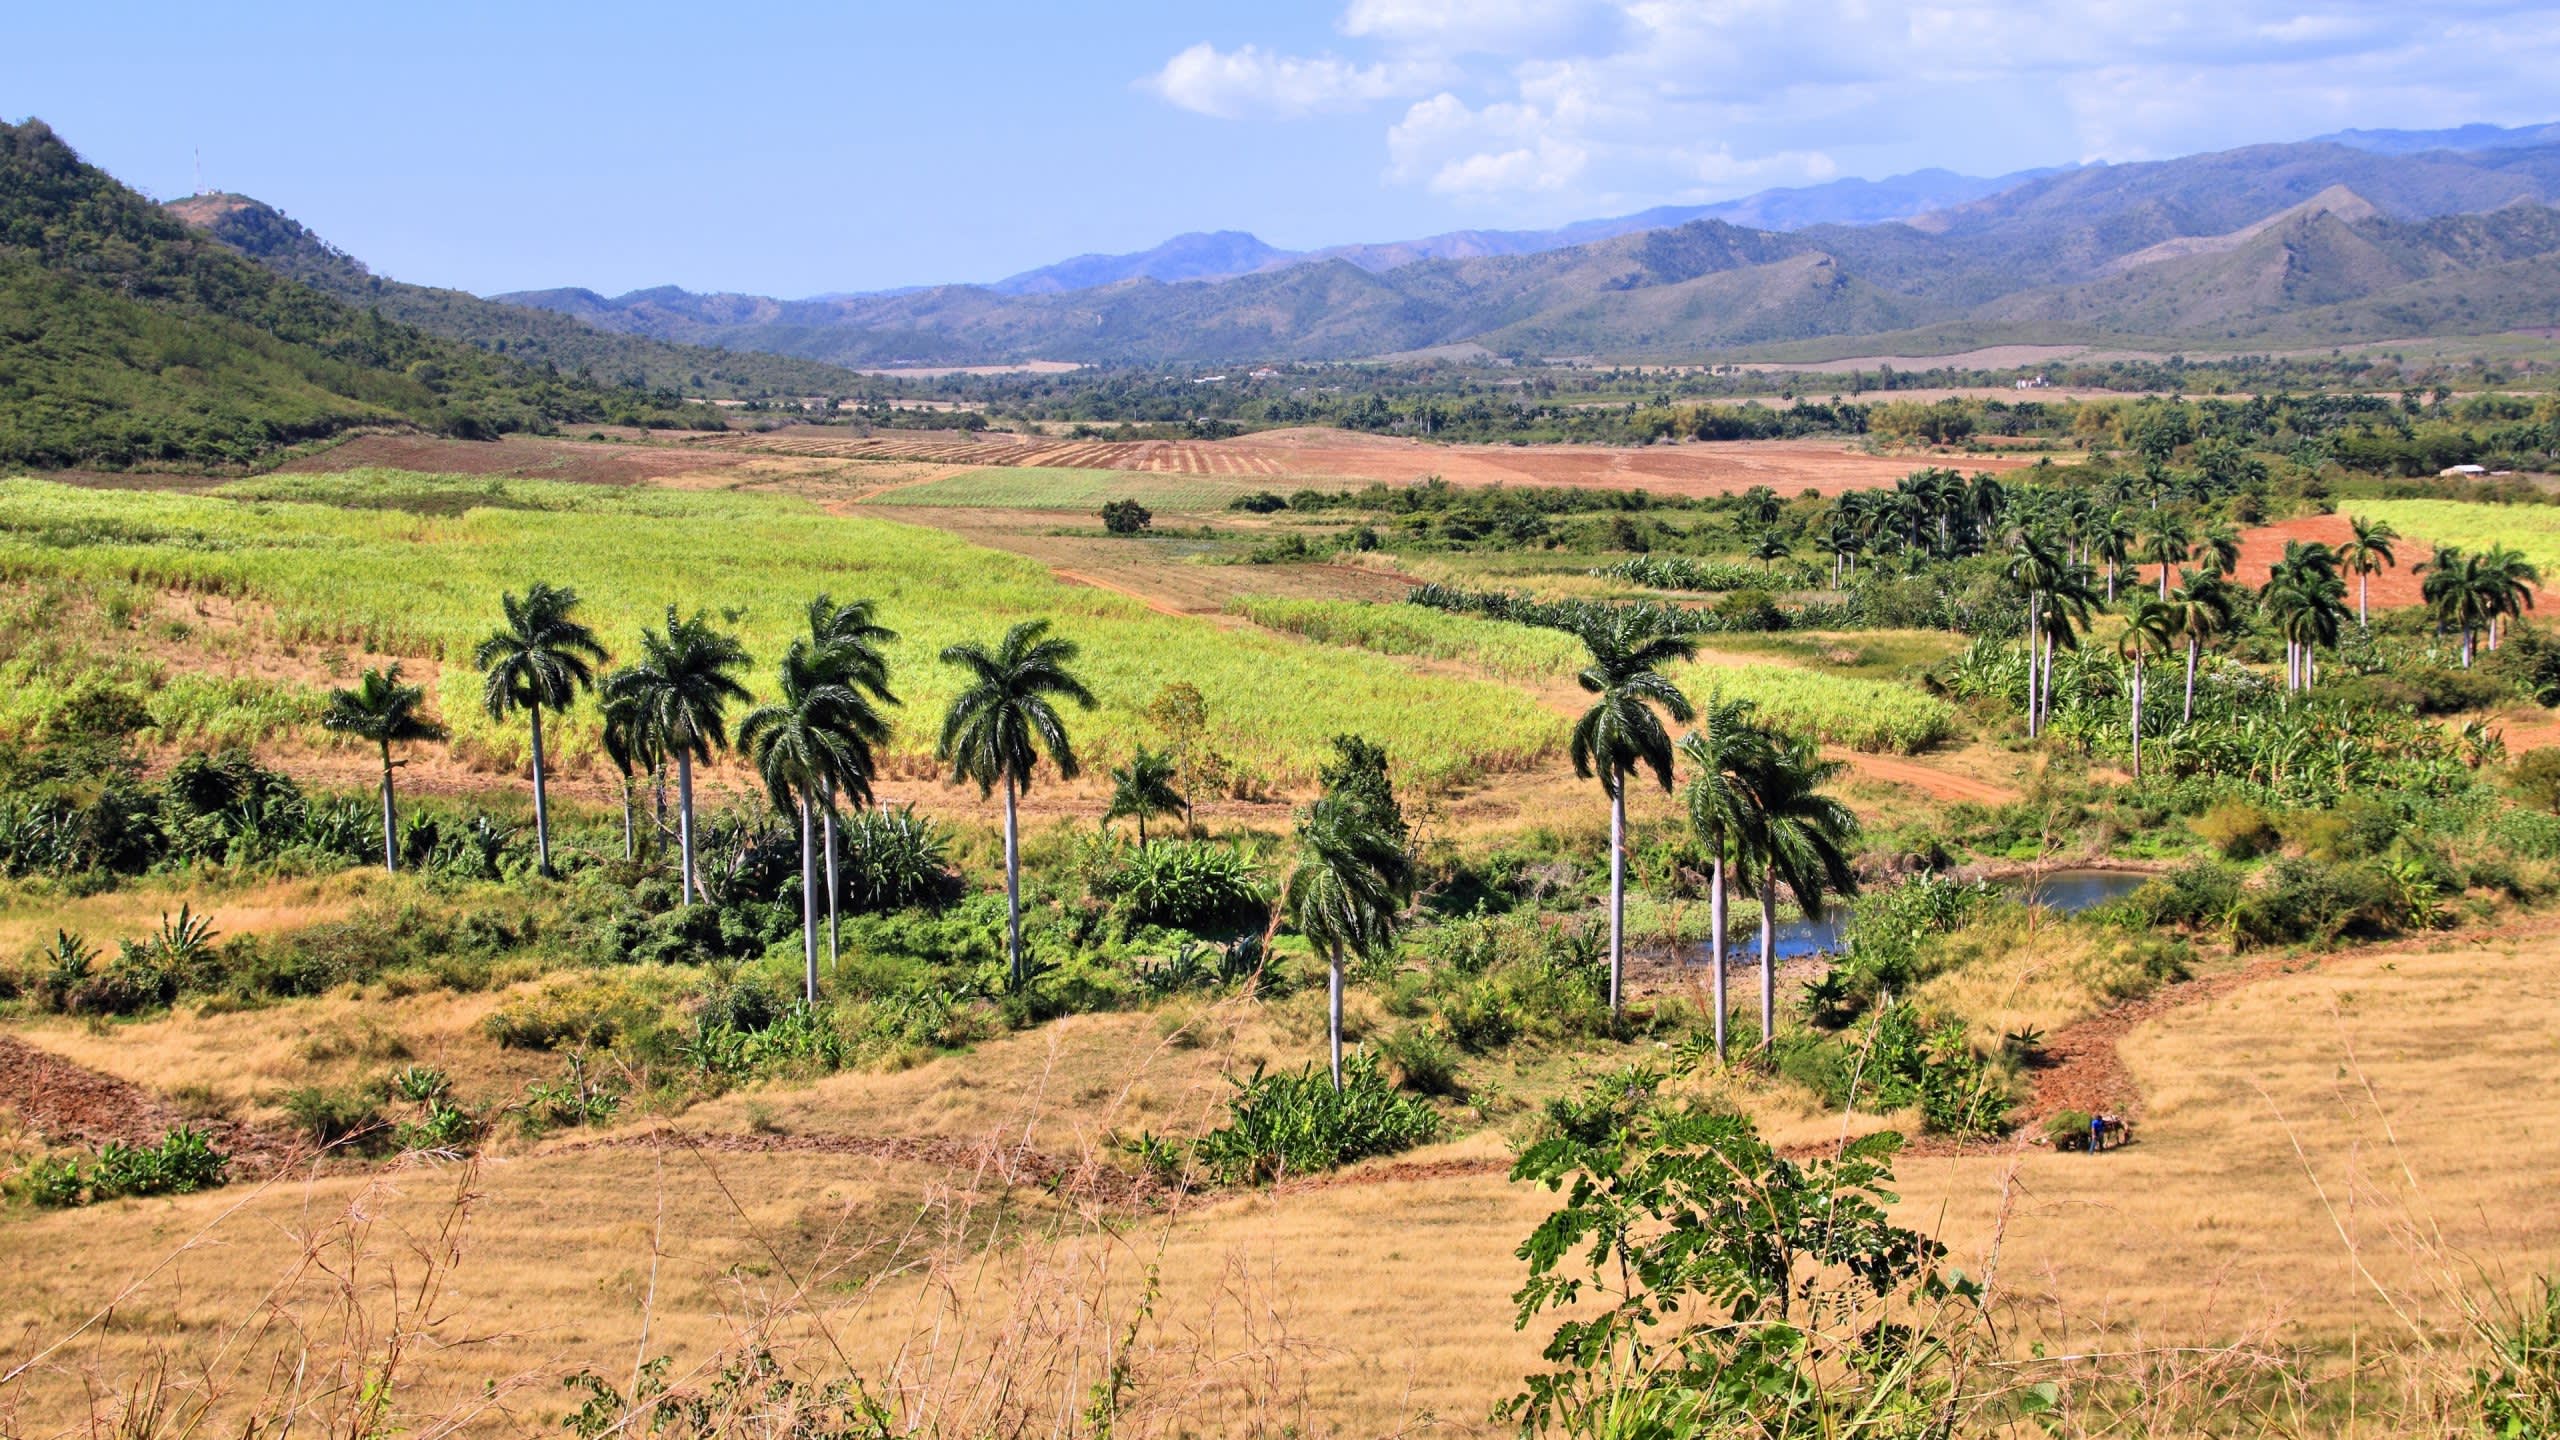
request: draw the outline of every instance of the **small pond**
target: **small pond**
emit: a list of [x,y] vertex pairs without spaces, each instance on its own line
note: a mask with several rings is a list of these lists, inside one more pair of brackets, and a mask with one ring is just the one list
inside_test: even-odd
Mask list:
[[[2153,877],[2147,872],[2095,869],[2058,869],[2031,876],[2012,877],[1995,883],[2013,896],[2059,914],[2074,914],[2130,893]],[[1849,906],[1833,906],[1820,923],[1801,919],[1780,923],[1773,939],[1778,960],[1796,959],[1835,950],[1850,918]],[[1758,950],[1756,933],[1739,937],[1728,963],[1756,961]]]

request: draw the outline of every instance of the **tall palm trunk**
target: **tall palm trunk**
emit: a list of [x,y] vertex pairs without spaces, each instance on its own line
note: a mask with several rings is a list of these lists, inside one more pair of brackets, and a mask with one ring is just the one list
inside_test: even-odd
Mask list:
[[547,824],[547,805],[545,763],[541,707],[536,704],[529,706],[531,737],[531,760],[539,873],[545,877],[553,875]]
[[2473,627],[2467,623],[2462,628],[2461,652],[2463,668],[2467,669],[2472,668],[2475,653],[2474,634]]
[[2034,738],[2038,733],[2038,699],[2039,667],[2037,657],[2037,594],[2031,591],[2028,600],[2028,610],[2025,634],[2029,665],[2027,704],[2030,738]]
[[2107,599],[2110,606],[2116,602],[2118,578],[2116,561],[2110,559],[2107,565]]
[[381,745],[382,775],[380,795],[383,832],[383,851],[387,873],[396,875],[398,870],[397,858],[396,825],[392,764],[387,741]]
[[799,800],[801,877],[803,896],[804,998],[813,1005],[818,999],[818,973],[815,925],[817,916],[816,893],[816,868],[813,843],[814,822],[810,798],[804,793]]
[[2190,636],[2187,645],[2184,691],[2184,705],[2181,725],[2192,724],[2198,657],[2200,645],[2196,637]]
[[1719,836],[1716,841],[1717,852],[1711,863],[1711,973],[1715,1051],[1719,1064],[1726,1059],[1728,1042],[1727,914],[1726,871],[1722,840]]
[[2358,622],[2360,629],[2369,628],[2368,615],[2368,603],[2370,571],[2359,571]]
[[1760,1048],[1764,1061],[1774,1054],[1774,1002],[1775,990],[1774,915],[1776,895],[1776,878],[1768,857],[1764,856],[1761,882],[1762,908],[1760,938]]
[[1018,988],[1024,984],[1025,978],[1021,941],[1018,829],[1016,786],[1014,777],[1008,772],[1004,778],[1004,850],[1006,895],[1008,911],[1008,956],[1013,984]]
[[2144,678],[2141,659],[2138,654],[2134,661],[2134,668],[2130,690],[2131,702],[2132,777],[2138,783],[2142,772],[2142,719]]
[[827,786],[824,793],[823,824],[826,906],[829,927],[827,964],[829,972],[833,973],[838,968],[840,923],[839,908],[840,885],[837,846],[837,827],[832,786]]
[[1343,1028],[1345,977],[1341,946],[1328,946],[1328,1018],[1330,1071],[1333,1085],[1337,1093],[1343,1088]]
[[1623,931],[1624,909],[1624,782],[1622,777],[1611,796],[1610,865],[1609,992],[1609,1004],[1613,1020],[1622,1014]]
[[681,894],[688,897],[688,903],[707,903],[707,895],[703,893],[697,879],[694,836],[691,756],[689,749],[679,749],[677,755],[678,785],[678,817],[680,856]]
[[636,850],[634,800],[631,778],[626,772],[621,783],[622,815],[622,829],[625,860],[629,862],[635,858]]

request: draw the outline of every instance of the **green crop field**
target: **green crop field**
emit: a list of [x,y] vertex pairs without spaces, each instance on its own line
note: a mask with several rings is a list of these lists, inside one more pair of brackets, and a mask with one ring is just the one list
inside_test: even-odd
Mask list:
[[[272,640],[311,646],[341,645],[444,661],[439,707],[460,741],[506,762],[521,754],[522,737],[483,718],[469,650],[494,625],[500,592],[542,579],[579,590],[590,622],[620,656],[672,604],[737,630],[760,659],[749,685],[758,690],[814,591],[874,599],[903,638],[891,654],[903,707],[892,753],[925,754],[955,679],[937,652],[961,639],[995,640],[1011,622],[1044,616],[1085,649],[1079,669],[1102,702],[1098,713],[1073,722],[1089,761],[1109,760],[1146,736],[1141,711],[1165,683],[1189,680],[1204,692],[1222,748],[1244,766],[1278,782],[1306,778],[1338,732],[1379,738],[1414,781],[1433,785],[1535,763],[1561,744],[1562,726],[1527,697],[1490,682],[1417,676],[1388,658],[1305,645],[1158,614],[1118,594],[1060,583],[1039,563],[976,547],[933,529],[831,514],[787,497],[632,489],[372,471],[256,479],[200,496],[91,490],[31,480],[0,481],[0,579],[207,592],[250,598],[272,609]],[[592,709],[570,718],[565,754],[593,753]],[[222,734],[221,716],[190,714],[197,731]]]
[[2560,582],[2560,507],[2489,504],[2447,500],[2358,500],[2342,504],[2342,509],[2356,517],[2387,521],[2403,535],[2434,545],[2450,545],[2469,550],[2503,544],[2522,553],[2542,570],[2547,582]]
[[992,467],[882,492],[862,502],[884,506],[1096,511],[1108,500],[1133,499],[1155,511],[1221,511],[1236,497],[1272,488],[1269,480],[1106,469]]
[[1347,601],[1249,597],[1234,601],[1228,608],[1257,624],[1324,643],[1389,654],[1448,660],[1474,665],[1502,679],[1528,682],[1570,674],[1587,659],[1584,646],[1569,633],[1406,605]]
[[1714,693],[1753,702],[1762,717],[1829,743],[1869,752],[1914,753],[1948,738],[1955,732],[1956,712],[1951,704],[1910,684],[1843,677],[1779,664],[1693,662],[1673,667],[1671,677],[1695,703]]

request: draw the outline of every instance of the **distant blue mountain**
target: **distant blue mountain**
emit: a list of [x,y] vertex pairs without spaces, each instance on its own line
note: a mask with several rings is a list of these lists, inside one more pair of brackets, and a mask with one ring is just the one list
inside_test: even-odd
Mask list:
[[1785,231],[1825,224],[1863,225],[1904,220],[1988,196],[2072,167],[2056,167],[1985,179],[1933,168],[1879,180],[1849,178],[1811,186],[1773,189],[1729,201],[1703,205],[1658,207],[1626,216],[1578,222],[1548,230],[1463,230],[1406,241],[1346,244],[1305,251],[1283,250],[1242,231],[1186,232],[1148,250],[1115,255],[1087,254],[1011,276],[986,287],[1005,295],[1051,294],[1143,279],[1165,282],[1219,280],[1307,263],[1341,259],[1376,274],[1418,262],[1541,253],[1702,220],[1720,220],[1754,229]]
[[2560,144],[2560,122],[2513,128],[2476,122],[2455,128],[2434,130],[2350,129],[2314,138],[2318,142],[2334,143],[2379,154],[2404,155],[2436,150],[2475,151],[2523,148]]

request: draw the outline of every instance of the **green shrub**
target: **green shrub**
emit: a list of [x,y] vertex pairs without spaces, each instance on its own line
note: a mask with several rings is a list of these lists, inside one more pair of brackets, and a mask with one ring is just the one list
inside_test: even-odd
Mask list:
[[2220,925],[2230,918],[2241,897],[2241,874],[2236,868],[2219,862],[2198,860],[2182,865],[2146,883],[2125,900],[2131,912],[2146,924],[2197,929]]
[[1105,895],[1125,907],[1134,923],[1198,930],[1256,922],[1264,903],[1254,866],[1233,846],[1203,842],[1161,841],[1128,849],[1103,879]]
[[1195,1150],[1205,1172],[1222,1184],[1261,1184],[1288,1175],[1320,1172],[1370,1156],[1397,1152],[1431,1140],[1438,1132],[1439,1118],[1427,1103],[1401,1093],[1383,1077],[1374,1058],[1362,1052],[1345,1061],[1342,1089],[1336,1090],[1326,1069],[1312,1066],[1295,1074],[1268,1075],[1258,1068],[1249,1080],[1232,1080],[1228,1122],[1198,1139]]
[[1447,1038],[1427,1026],[1406,1025],[1377,1044],[1378,1053],[1394,1071],[1401,1086],[1416,1093],[1435,1096],[1455,1096],[1458,1092],[1459,1054]]
[[2331,865],[2309,860],[2284,859],[2271,864],[2259,884],[2244,891],[2231,919],[2235,945],[2242,949],[2294,943],[2333,944],[2351,935],[2377,937],[2395,932],[2407,917],[2403,896],[2388,872],[2371,864]]
[[839,822],[837,840],[842,903],[859,912],[885,912],[917,905],[947,903],[957,883],[948,863],[949,836],[935,821],[917,816],[911,806],[861,811]]
[[365,1150],[376,1148],[387,1135],[376,1095],[362,1087],[330,1088],[314,1086],[296,1089],[284,1096],[283,1107],[295,1126],[318,1145]]
[[2279,839],[2278,827],[2267,811],[2245,800],[2228,799],[2217,802],[2189,823],[2199,838],[2226,859],[2245,860],[2265,853],[2275,847]]
[[2560,747],[2542,747],[2525,751],[2515,759],[2509,770],[2509,785],[2521,800],[2539,810],[2560,814]]
[[2484,1436],[2544,1439],[2560,1434],[2560,1286],[2546,1276],[2537,1283],[2538,1294],[2526,1304],[2485,1315],[2477,1325],[2484,1353],[2470,1374],[2469,1398]]
[[169,1131],[154,1145],[136,1147],[109,1140],[97,1153],[93,1165],[85,1170],[77,1159],[50,1156],[32,1163],[16,1182],[16,1190],[35,1205],[47,1208],[65,1208],[119,1197],[193,1193],[223,1185],[230,1157],[214,1149],[204,1133],[185,1126]]
[[1480,1054],[1501,1048],[1513,1042],[1520,1033],[1520,1020],[1501,984],[1480,980],[1463,985],[1440,1001],[1440,1020],[1453,1041],[1468,1052]]

